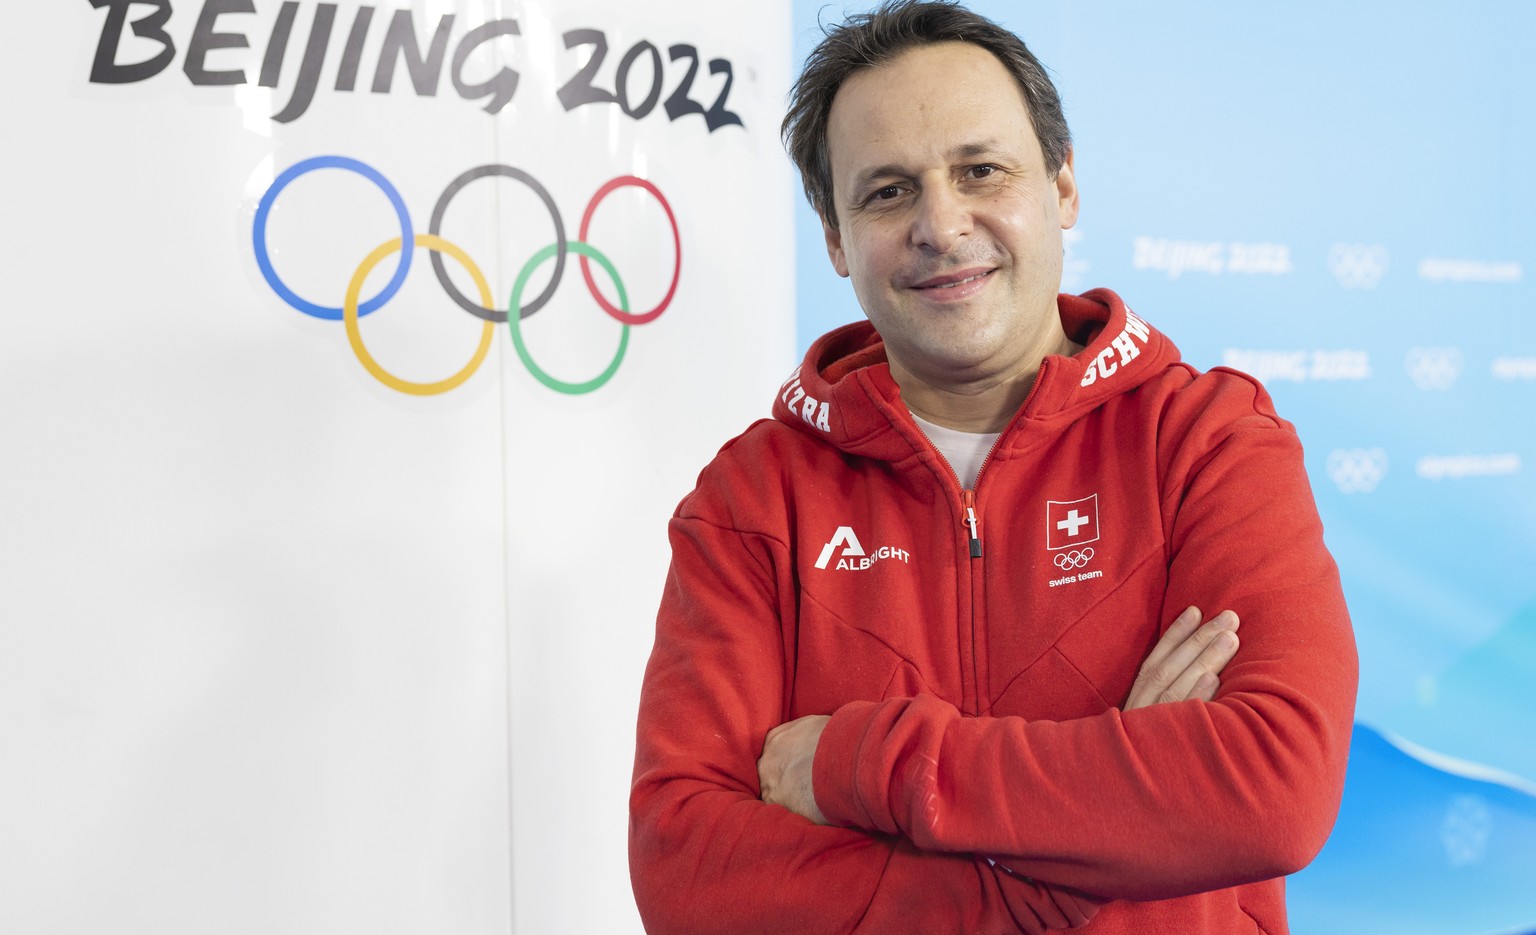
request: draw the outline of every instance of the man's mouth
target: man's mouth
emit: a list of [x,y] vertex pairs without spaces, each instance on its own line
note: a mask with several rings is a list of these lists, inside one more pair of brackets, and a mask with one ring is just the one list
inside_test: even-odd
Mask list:
[[989,268],[964,270],[954,274],[933,277],[914,284],[911,288],[927,290],[947,290],[971,284],[988,276],[996,270]]

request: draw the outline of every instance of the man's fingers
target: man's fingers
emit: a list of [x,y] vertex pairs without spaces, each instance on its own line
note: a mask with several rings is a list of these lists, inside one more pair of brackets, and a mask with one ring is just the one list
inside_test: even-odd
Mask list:
[[1164,663],[1180,645],[1184,643],[1200,624],[1202,617],[1200,609],[1192,606],[1181,613],[1157,643],[1141,667],[1141,672],[1145,673],[1156,669]]
[[1196,698],[1210,699],[1219,685],[1218,676],[1237,651],[1238,644],[1235,632],[1240,622],[1236,614],[1226,610],[1202,625],[1200,611],[1192,606],[1179,616],[1160,640],[1141,668],[1123,710],[1129,710],[1154,704]]
[[[1150,680],[1162,691],[1166,691],[1190,669],[1206,650],[1210,648],[1222,633],[1235,631],[1239,624],[1238,616],[1231,611],[1224,611],[1186,635],[1149,674]],[[1184,684],[1186,688],[1192,687],[1192,680]],[[1219,674],[1221,668],[1217,667],[1212,674]]]
[[1236,633],[1229,629],[1212,629],[1208,626],[1197,633],[1187,645],[1193,646],[1205,642],[1198,654],[1160,695],[1159,702],[1177,702],[1196,696],[1196,690],[1202,680],[1208,678],[1214,681],[1236,653],[1239,645],[1239,639]]
[[1144,697],[1141,704],[1157,703],[1159,696],[1185,671],[1214,634],[1211,626],[1224,617],[1220,615],[1202,628],[1200,609],[1191,606],[1179,616],[1164,634],[1140,668],[1136,682]]
[[772,728],[765,736],[764,749],[758,760],[759,798],[766,803],[780,805],[799,815],[819,824],[825,824],[825,819],[815,800],[812,774],[815,750],[829,717],[825,715],[808,715]]

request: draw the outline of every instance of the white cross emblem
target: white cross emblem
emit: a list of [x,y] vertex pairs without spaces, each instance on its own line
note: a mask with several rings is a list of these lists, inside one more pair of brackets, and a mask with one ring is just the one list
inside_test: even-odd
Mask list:
[[1098,493],[1070,501],[1046,501],[1046,546],[1048,550],[1078,549],[1089,543],[1098,541],[1101,534],[1100,517],[1098,509]]
[[1079,515],[1077,511],[1074,509],[1067,514],[1066,518],[1056,524],[1056,527],[1066,531],[1069,537],[1076,537],[1079,533],[1080,526],[1090,523],[1089,517]]

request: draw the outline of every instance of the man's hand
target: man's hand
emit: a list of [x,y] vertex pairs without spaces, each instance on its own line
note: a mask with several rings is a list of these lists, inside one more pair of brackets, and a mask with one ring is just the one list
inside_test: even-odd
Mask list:
[[1191,699],[1212,700],[1219,685],[1219,674],[1236,653],[1239,643],[1236,631],[1240,622],[1234,611],[1224,611],[1202,626],[1199,608],[1189,607],[1178,617],[1143,663],[1123,708],[1127,711],[1156,704]]
[[765,803],[778,804],[818,824],[829,824],[815,802],[812,780],[812,766],[819,739],[829,719],[827,715],[809,715],[777,726],[766,734],[763,753],[757,764],[760,787],[760,797]]

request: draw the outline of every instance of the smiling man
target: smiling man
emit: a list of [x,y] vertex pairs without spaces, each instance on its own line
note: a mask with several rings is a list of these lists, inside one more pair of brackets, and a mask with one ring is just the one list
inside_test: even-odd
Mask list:
[[1200,372],[1110,290],[1059,296],[1063,234],[1079,212],[1070,140],[1056,92],[1040,65],[1013,34],[953,4],[891,3],[830,30],[797,82],[784,136],[823,223],[829,257],[869,319],[820,338],[774,403],[774,414],[723,447],[671,521],[673,557],[641,700],[631,815],[631,878],[650,932],[976,932],[1217,933],[1286,931],[1283,877],[1309,862],[1331,829],[1341,791],[1356,681],[1356,655],[1335,568],[1323,545],[1295,434],[1253,379],[1231,371]]

